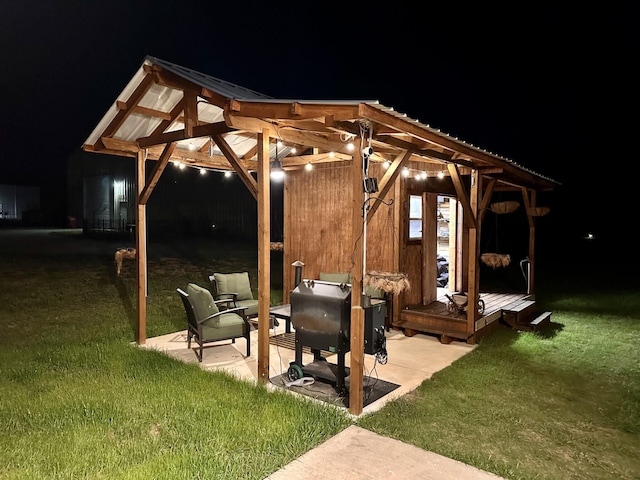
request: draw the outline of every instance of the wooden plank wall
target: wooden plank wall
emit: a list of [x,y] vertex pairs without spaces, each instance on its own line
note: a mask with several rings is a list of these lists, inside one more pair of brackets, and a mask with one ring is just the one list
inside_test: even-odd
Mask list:
[[[289,302],[289,292],[294,286],[294,269],[291,265],[294,261],[301,260],[304,264],[301,278],[319,278],[320,272],[347,272],[351,271],[353,248],[351,225],[351,207],[352,191],[350,163],[346,162],[338,166],[328,165],[316,165],[312,171],[300,170],[289,171],[285,180],[284,203],[284,215],[285,219],[284,242],[285,246],[283,258],[284,266],[283,284],[285,302]],[[397,246],[393,239],[394,225],[393,208],[381,205],[367,228],[367,270],[392,270],[393,259]],[[371,165],[369,175],[381,179],[382,172],[377,165]],[[393,188],[384,201],[393,197]]]

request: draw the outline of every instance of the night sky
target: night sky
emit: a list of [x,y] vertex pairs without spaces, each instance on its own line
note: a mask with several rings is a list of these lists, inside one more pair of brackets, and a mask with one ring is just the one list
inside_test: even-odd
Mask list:
[[[41,185],[66,178],[66,158],[79,148],[148,54],[279,98],[375,100],[463,140],[500,155],[562,183],[560,210],[581,228],[606,234],[610,220],[622,220],[635,212],[634,186],[640,160],[631,145],[636,115],[638,40],[630,5],[581,5],[579,11],[557,6],[513,4],[513,9],[488,7],[482,2],[470,8],[426,3],[419,10],[416,2],[230,2],[220,6],[218,1],[0,1],[0,145],[0,182]],[[630,202],[628,211],[611,208]]]

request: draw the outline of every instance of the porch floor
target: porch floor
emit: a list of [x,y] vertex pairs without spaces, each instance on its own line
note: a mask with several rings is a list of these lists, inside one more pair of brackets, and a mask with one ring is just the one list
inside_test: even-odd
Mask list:
[[[403,331],[408,335],[412,335],[416,332],[438,335],[445,344],[453,338],[467,342],[473,336],[467,332],[467,317],[466,311],[449,311],[448,305],[449,301],[445,294],[447,290],[439,289],[437,300],[428,304],[421,304],[409,305],[399,312],[398,319],[392,326]],[[481,293],[480,297],[484,302],[485,306],[483,314],[476,321],[476,332],[496,322],[502,318],[503,310],[511,305],[533,298],[531,294],[521,293]]]

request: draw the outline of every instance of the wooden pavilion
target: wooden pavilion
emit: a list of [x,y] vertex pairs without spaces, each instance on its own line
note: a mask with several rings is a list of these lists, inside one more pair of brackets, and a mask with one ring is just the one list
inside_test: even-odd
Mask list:
[[[442,198],[447,198],[447,245],[450,291],[466,292],[470,301],[479,299],[480,229],[485,212],[491,208],[493,192],[515,192],[520,195],[529,226],[529,277],[527,295],[535,292],[535,219],[547,210],[537,205],[538,193],[552,191],[558,183],[506,159],[434,129],[374,101],[333,101],[276,99],[148,55],[85,142],[83,150],[133,158],[137,166],[137,190],[136,215],[138,344],[146,343],[147,293],[146,205],[169,162],[180,162],[190,167],[236,172],[258,203],[258,267],[259,319],[270,317],[270,172],[276,166],[285,169],[283,258],[285,303],[294,284],[293,261],[304,262],[304,278],[317,278],[321,272],[350,272],[353,292],[362,292],[368,271],[402,273],[410,281],[411,289],[388,296],[393,307],[390,324],[410,334],[420,331],[475,343],[495,322],[471,307],[461,314],[426,309],[421,312],[408,307],[437,304],[437,257],[439,224],[443,217]],[[364,312],[361,295],[351,295],[351,382],[349,412],[359,415],[363,407]],[[258,374],[261,381],[268,382],[269,348],[268,322],[258,323]]]

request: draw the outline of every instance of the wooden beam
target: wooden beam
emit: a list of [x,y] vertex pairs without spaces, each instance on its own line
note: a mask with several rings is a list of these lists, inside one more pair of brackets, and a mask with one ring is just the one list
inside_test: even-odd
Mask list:
[[150,137],[160,135],[169,129],[177,120],[180,115],[184,109],[184,96],[171,110],[169,113],[169,118],[162,121],[160,123],[153,131],[149,136]]
[[172,154],[176,147],[176,143],[168,143],[165,147],[159,159],[156,164],[151,176],[148,182],[140,195],[138,202],[139,204],[146,205],[151,194],[158,182],[163,172],[168,164]]
[[527,294],[535,294],[535,235],[535,222],[533,217],[530,212],[532,207],[535,207],[536,203],[536,193],[534,189],[531,194],[531,200],[529,197],[529,193],[526,188],[522,188],[521,191],[523,198],[524,208],[527,213],[527,217],[529,225],[529,240],[528,249],[529,271],[529,280],[527,286]]
[[208,89],[203,87],[200,92],[200,96],[208,101],[212,105],[218,106],[218,107],[223,109],[225,105],[229,102],[228,98],[222,95],[216,93]]
[[363,163],[361,151],[363,147],[359,136],[355,142],[356,159],[352,164],[352,233],[352,255],[353,263],[351,271],[352,288],[351,293],[350,355],[350,376],[349,409],[351,414],[358,415],[363,411],[363,381],[364,359],[364,311],[362,307],[363,275],[363,257],[366,251],[363,243],[364,239],[363,234],[364,225],[363,210],[364,198],[363,185],[364,175],[362,167]]
[[283,168],[284,167],[306,166],[308,163],[315,164],[330,163],[346,161],[350,161],[353,159],[353,155],[349,154],[335,153],[331,154],[327,152],[325,153],[311,154],[302,156],[286,157],[282,159]]
[[331,117],[331,122],[359,118],[358,113],[358,104],[315,103],[311,104],[305,104],[298,102],[266,102],[243,100],[235,100],[228,105],[230,111],[233,115],[254,118],[289,119],[300,120],[327,117]]
[[156,134],[150,136],[138,138],[136,141],[140,148],[144,148],[152,146],[194,138],[204,137],[224,134],[234,131],[223,122],[217,123],[198,126],[193,126],[191,129],[191,134],[185,129],[171,131],[166,133]]
[[130,113],[132,109],[140,100],[144,96],[151,86],[153,82],[151,76],[146,75],[127,100],[124,108],[120,109],[119,111],[110,123],[105,129],[102,135],[104,137],[111,137],[124,122]]
[[422,276],[422,289],[421,296],[423,305],[428,305],[437,300],[437,279],[438,275],[437,254],[437,249],[438,245],[437,238],[437,201],[438,195],[434,193],[423,192],[421,196],[422,202],[422,251],[423,249],[421,270]]
[[[132,109],[132,113],[140,114],[141,115],[150,117],[159,118],[163,120],[171,120],[171,113],[149,108],[143,107],[139,105],[135,105]],[[126,110],[126,105],[123,101],[118,103],[123,103],[124,108],[121,109]]]
[[265,129],[269,131],[270,138],[279,138],[278,132],[273,124],[261,119],[255,118],[247,118],[230,114],[228,107],[226,107],[223,115],[226,125],[235,129],[248,131],[256,134],[260,133]]
[[[471,343],[475,343],[475,323],[479,316],[477,307],[479,296],[479,252],[480,228],[477,221],[474,226],[470,226],[469,230],[468,245],[468,294],[467,317],[467,334],[470,334]],[[480,194],[482,190],[481,181],[482,179],[477,170],[474,170],[471,176],[470,197],[470,210],[474,219],[477,218],[478,212]]]
[[137,159],[137,191],[136,214],[136,253],[137,287],[137,321],[138,321],[136,338],[137,344],[142,345],[146,343],[146,334],[147,306],[146,300],[148,287],[147,282],[147,255],[146,222],[146,205],[140,202],[141,194],[145,186],[146,177],[145,170],[145,157],[144,152],[138,152]]
[[271,289],[270,282],[270,172],[269,149],[269,134],[266,128],[262,133],[258,134],[257,142],[260,146],[258,153],[258,194],[257,198],[258,208],[258,294],[259,298],[258,311],[258,379],[265,385],[269,380],[269,357],[270,293]]
[[477,228],[477,220],[471,208],[469,198],[462,183],[458,169],[455,164],[449,163],[447,166],[458,197],[458,200],[462,205],[464,212],[464,216],[465,222],[469,228]]
[[185,90],[184,93],[184,133],[187,138],[193,138],[194,134],[194,127],[198,125],[197,98],[195,92],[189,90]]
[[101,137],[101,142],[106,148],[110,150],[128,153],[136,156],[141,150],[137,143],[129,141],[111,138],[112,137]]
[[490,202],[496,183],[496,179],[491,178],[488,183],[484,193],[482,199],[479,209],[478,216],[478,224],[481,226]]
[[[217,145],[241,179],[252,195],[257,200],[258,198],[258,186],[256,181],[242,163],[235,153],[221,135],[215,135],[213,138]],[[264,130],[261,135],[265,135]]]
[[[401,169],[411,156],[413,152],[407,151],[403,153],[399,154],[387,169],[379,185],[379,192],[377,196],[384,199],[393,186],[401,170]],[[373,216],[380,206],[381,201],[375,201],[368,206],[370,207],[367,213],[367,222],[371,221]]]
[[178,90],[186,91],[190,91],[198,95],[201,91],[201,87],[172,72],[171,72],[156,64],[151,65],[144,65],[143,67],[144,71],[152,75],[155,82],[159,85]]
[[257,133],[266,128],[270,130],[270,136],[273,138],[279,138],[283,141],[305,146],[311,148],[318,148],[328,151],[336,151],[343,147],[344,143],[340,141],[338,134],[333,134],[337,140],[332,141],[321,135],[287,128],[277,129],[273,124],[257,118],[241,117],[230,115],[225,111],[225,119],[227,124],[236,129],[249,131]]

